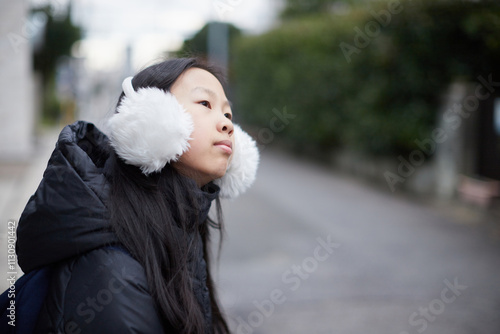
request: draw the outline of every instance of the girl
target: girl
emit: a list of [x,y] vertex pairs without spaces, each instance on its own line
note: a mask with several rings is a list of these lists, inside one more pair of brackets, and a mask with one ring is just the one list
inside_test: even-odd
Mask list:
[[[37,191],[30,199],[19,221],[17,248],[19,264],[25,273],[49,265],[51,276],[47,294],[36,322],[35,333],[229,333],[228,328],[217,301],[209,265],[209,245],[210,227],[221,230],[222,226],[219,197],[236,197],[254,182],[259,157],[255,142],[232,121],[232,112],[217,71],[197,59],[171,59],[147,68],[123,82],[123,89],[115,113],[108,121],[107,136],[99,131],[92,123],[78,122],[64,128]],[[215,199],[218,221],[208,218],[209,208]]]

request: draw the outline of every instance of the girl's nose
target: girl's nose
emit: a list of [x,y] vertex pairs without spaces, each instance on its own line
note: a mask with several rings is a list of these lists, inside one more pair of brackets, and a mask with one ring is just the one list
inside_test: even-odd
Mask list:
[[233,124],[231,120],[224,116],[223,115],[223,120],[221,120],[218,124],[218,131],[223,132],[227,132],[230,136],[233,134],[234,128]]

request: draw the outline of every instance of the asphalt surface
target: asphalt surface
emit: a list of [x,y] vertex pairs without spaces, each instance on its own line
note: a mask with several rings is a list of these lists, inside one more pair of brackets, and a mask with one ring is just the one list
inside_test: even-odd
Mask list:
[[307,161],[268,150],[264,152],[256,183],[250,191],[235,201],[223,203],[227,231],[218,271],[220,297],[236,333],[275,334],[349,333],[396,334],[430,333],[443,334],[500,334],[500,221],[472,208],[435,202],[426,203],[388,192],[332,172]]
[[[425,203],[367,185],[357,180],[336,174],[311,162],[266,149],[263,153],[257,180],[253,188],[237,200],[223,203],[226,228],[225,241],[216,275],[220,298],[235,333],[276,334],[350,333],[395,334],[431,333],[438,334],[500,334],[500,223],[498,219],[467,207],[436,203]],[[2,218],[0,237],[0,268],[7,278],[7,220],[18,218],[29,197],[37,187],[59,131],[52,131],[41,138],[32,160],[24,164],[0,164],[0,211]],[[1,279],[0,288],[5,289],[8,281]]]

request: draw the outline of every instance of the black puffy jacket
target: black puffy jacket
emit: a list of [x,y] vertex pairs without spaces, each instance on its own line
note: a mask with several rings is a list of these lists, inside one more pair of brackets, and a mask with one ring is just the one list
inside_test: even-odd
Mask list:
[[[106,205],[109,185],[103,171],[106,167],[108,142],[108,138],[92,124],[80,121],[63,128],[37,191],[29,200],[19,222],[18,229],[17,251],[19,264],[25,273],[40,267],[49,266],[53,267],[49,290],[37,322],[36,333],[93,333],[173,333],[170,329],[163,328],[153,299],[149,292],[144,268],[120,246],[117,239],[110,227],[108,210]],[[191,263],[195,293],[204,311],[207,325],[207,333],[210,332],[211,314],[209,295],[206,285],[206,264],[203,258],[202,247],[195,247],[201,251],[192,257],[195,264]],[[205,193],[200,190],[201,216],[206,217],[212,201],[218,193]],[[195,239],[201,243],[201,237],[196,234]]]

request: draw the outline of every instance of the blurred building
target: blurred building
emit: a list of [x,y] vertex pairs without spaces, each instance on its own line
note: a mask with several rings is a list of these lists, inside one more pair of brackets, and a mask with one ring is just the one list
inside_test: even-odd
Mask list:
[[124,78],[134,75],[134,70],[132,64],[132,56],[133,50],[130,45],[126,47],[124,63],[112,68],[96,70],[97,69],[89,69],[88,60],[84,58],[72,58],[66,65],[73,74],[74,80],[74,88],[76,104],[76,109],[75,118],[79,120],[83,120],[91,122],[103,130],[105,130],[105,120],[114,113],[118,99],[121,93],[121,85]]
[[30,39],[36,32],[37,26],[28,21],[28,3],[24,1],[2,1],[0,13],[0,34],[1,38],[0,47],[0,92],[0,161],[20,161],[27,160],[33,152],[34,146],[35,103],[34,84],[34,76],[32,69]]

